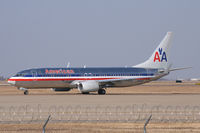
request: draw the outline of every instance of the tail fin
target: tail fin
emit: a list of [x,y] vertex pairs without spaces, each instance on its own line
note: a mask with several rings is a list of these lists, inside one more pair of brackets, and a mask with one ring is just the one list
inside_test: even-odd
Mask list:
[[169,66],[169,62],[168,64],[169,60],[170,50],[171,44],[172,32],[167,32],[166,36],[164,38],[156,49],[153,53],[151,57],[146,61],[143,63],[139,64],[133,67],[151,68],[160,68],[167,69]]

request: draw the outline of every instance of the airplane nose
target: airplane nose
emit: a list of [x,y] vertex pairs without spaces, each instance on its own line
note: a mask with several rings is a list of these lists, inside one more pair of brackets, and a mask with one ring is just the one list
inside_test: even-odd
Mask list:
[[12,78],[8,79],[8,83],[12,85],[15,85],[16,83],[17,82],[10,79]]

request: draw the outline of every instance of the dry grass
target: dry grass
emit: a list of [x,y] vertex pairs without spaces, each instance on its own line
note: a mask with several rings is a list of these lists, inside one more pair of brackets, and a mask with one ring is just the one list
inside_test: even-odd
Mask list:
[[196,83],[196,85],[200,85],[200,83]]
[[[134,132],[135,133],[139,133],[143,132],[143,124],[127,123],[49,123],[46,128],[46,132],[51,133],[101,133],[130,133]],[[180,133],[184,133],[182,132],[189,133],[187,132],[195,133],[200,132],[200,123],[164,123],[158,124],[154,123],[150,123],[147,127],[147,129],[148,133],[175,133],[173,132]],[[42,124],[1,124],[0,127],[0,132],[3,133],[27,133],[27,132],[31,133],[35,133],[42,132]]]

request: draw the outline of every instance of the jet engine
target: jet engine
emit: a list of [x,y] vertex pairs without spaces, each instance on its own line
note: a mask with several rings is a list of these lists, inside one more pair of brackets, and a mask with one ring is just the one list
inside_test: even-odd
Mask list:
[[52,88],[53,91],[70,91],[72,89],[70,88]]
[[85,93],[97,91],[99,90],[99,83],[96,81],[83,81],[85,82],[81,82],[77,84],[78,86],[78,90],[83,93]]

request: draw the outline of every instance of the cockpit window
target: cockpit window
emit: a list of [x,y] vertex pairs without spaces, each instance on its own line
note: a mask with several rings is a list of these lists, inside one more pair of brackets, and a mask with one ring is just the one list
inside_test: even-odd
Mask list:
[[23,77],[29,73],[18,73],[14,76],[17,77]]
[[19,77],[24,75],[22,73],[18,73],[14,76]]

